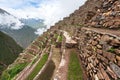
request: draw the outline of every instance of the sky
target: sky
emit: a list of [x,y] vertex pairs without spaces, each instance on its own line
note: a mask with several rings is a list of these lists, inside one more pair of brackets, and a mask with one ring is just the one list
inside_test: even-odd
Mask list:
[[0,0],[0,8],[1,8],[7,11],[16,17],[21,18],[26,18],[24,19],[32,18],[39,19],[43,19],[45,24],[46,24],[48,28],[52,25],[54,25],[57,21],[61,20],[65,17],[72,13],[82,5],[84,4],[86,0],[8,0],[10,1],[6,0]]

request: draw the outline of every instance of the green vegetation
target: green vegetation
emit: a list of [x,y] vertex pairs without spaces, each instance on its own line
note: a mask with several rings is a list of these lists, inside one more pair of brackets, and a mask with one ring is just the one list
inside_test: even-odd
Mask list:
[[[23,48],[19,46],[12,38],[5,34],[1,32],[0,33],[0,62],[3,64],[8,65],[12,63],[13,63],[14,60],[18,57],[19,53],[21,53],[23,49],[21,49]],[[5,66],[4,65],[0,65],[0,72],[2,72],[5,68]]]
[[54,35],[56,39],[59,35],[57,34],[56,34]]
[[46,67],[43,73],[39,76],[38,80],[51,80],[51,78],[54,72],[55,66],[54,62],[51,60],[50,61]]
[[74,27],[79,28],[85,26],[82,24],[76,24],[76,26]]
[[82,72],[79,62],[77,55],[75,52],[72,52],[70,55],[70,61],[68,71],[68,80],[82,80]]
[[1,75],[1,80],[12,80],[12,78],[14,78],[18,73],[22,71],[27,64],[25,63],[21,63],[23,64],[17,64],[11,68],[3,72],[2,77]]
[[109,49],[108,52],[114,53],[115,51],[115,49],[113,47]]
[[0,33],[0,61],[1,61],[6,64],[8,65],[12,63],[17,57],[20,52],[22,52],[23,49],[10,37],[5,34],[1,32]]
[[33,79],[38,73],[42,68],[46,62],[48,58],[48,54],[47,54],[43,55],[43,56],[34,69],[31,73],[26,80],[33,80]]
[[62,38],[63,40],[62,36],[58,36],[58,41],[61,42],[62,42]]

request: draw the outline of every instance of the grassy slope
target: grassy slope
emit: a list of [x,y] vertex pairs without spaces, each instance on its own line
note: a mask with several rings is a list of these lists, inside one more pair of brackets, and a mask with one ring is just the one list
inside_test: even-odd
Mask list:
[[74,52],[73,51],[70,55],[70,60],[68,72],[68,80],[82,80],[82,72],[79,62],[79,60],[76,53]]
[[32,73],[30,74],[26,80],[33,80],[33,79],[38,73],[44,65],[46,62],[48,58],[48,54],[47,54],[43,55],[43,56],[40,61],[39,61],[37,65],[34,69]]
[[[1,32],[0,33],[0,62],[6,65],[8,65],[12,63],[17,57],[19,53],[23,50],[12,38],[5,34]],[[1,67],[0,72],[2,69]],[[2,66],[2,65],[1,64],[1,66]]]

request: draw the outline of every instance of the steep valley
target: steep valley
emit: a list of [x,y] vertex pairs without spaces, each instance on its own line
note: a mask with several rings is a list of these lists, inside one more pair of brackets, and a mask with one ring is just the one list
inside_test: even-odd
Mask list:
[[21,51],[22,53],[23,48],[18,45],[12,38],[5,34],[1,32],[0,33],[0,76],[2,72],[2,71],[7,68],[8,65],[14,62],[14,61],[18,56]]
[[87,2],[77,10],[68,17],[66,17],[62,20],[57,23],[37,38],[23,51],[15,61],[14,63],[9,66],[8,67],[3,73],[1,79],[2,80],[119,80],[120,78],[120,0],[87,0]]

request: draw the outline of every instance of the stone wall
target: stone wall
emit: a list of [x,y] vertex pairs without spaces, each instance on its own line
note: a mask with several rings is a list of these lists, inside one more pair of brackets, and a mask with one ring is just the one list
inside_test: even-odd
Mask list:
[[119,36],[116,36],[116,37],[110,34],[108,34],[98,33],[91,30],[82,29],[81,31],[78,31],[77,37],[79,37],[78,42],[78,46],[79,44],[78,48],[80,53],[79,52],[79,56],[81,60],[83,65],[84,71],[86,71],[88,79],[89,80],[116,80],[120,79],[120,40]]

